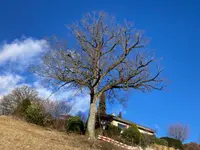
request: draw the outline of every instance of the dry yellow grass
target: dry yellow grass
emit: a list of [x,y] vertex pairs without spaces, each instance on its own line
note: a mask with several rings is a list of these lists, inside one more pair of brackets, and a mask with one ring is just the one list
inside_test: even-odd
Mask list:
[[[27,123],[21,120],[14,119],[11,117],[4,116],[0,116],[0,150],[88,150],[107,149],[107,148],[102,145],[106,145],[106,143],[99,142],[99,141],[94,142],[88,141],[86,136],[70,135],[68,135],[64,133],[49,129],[45,128],[32,124]],[[113,149],[117,149],[109,145],[109,150]]]

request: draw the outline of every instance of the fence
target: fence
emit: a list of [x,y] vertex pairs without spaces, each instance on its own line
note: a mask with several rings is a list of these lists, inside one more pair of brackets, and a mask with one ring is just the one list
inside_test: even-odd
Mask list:
[[143,150],[139,147],[135,147],[127,145],[123,143],[119,142],[107,137],[100,135],[98,137],[99,141],[100,140],[111,143],[119,147],[123,148],[127,150]]

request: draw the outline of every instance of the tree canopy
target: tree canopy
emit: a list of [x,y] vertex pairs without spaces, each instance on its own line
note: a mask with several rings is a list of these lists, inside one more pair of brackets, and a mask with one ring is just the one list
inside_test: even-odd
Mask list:
[[58,86],[58,88],[62,87],[66,85],[75,87],[81,90],[84,88],[88,89],[90,94],[90,113],[88,123],[88,129],[90,137],[94,137],[94,132],[96,108],[96,104],[103,93],[107,93],[115,98],[117,94],[117,90],[126,90],[131,89],[144,91],[161,90],[164,86],[163,81],[160,77],[162,70],[157,62],[153,53],[149,53],[147,45],[148,45],[148,39],[144,36],[142,32],[134,28],[133,24],[126,21],[122,24],[118,24],[114,18],[103,12],[97,13],[87,13],[80,22],[75,23],[68,27],[76,41],[76,45],[72,48],[64,42],[58,41],[50,41],[51,50],[44,54],[41,60],[41,63],[34,68],[35,72],[49,81],[49,83],[53,83]]

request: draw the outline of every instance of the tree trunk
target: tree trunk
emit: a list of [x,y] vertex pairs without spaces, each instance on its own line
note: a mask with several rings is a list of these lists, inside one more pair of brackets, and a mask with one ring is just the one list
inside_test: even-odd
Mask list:
[[96,115],[96,103],[95,99],[91,99],[90,108],[89,116],[88,121],[87,129],[89,134],[89,136],[91,139],[95,139],[95,129]]

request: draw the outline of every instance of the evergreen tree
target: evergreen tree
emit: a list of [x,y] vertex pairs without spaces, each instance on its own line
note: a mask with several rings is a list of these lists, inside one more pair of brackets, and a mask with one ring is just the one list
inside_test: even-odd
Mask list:
[[121,118],[122,118],[122,112],[119,112],[118,117]]
[[106,114],[106,98],[105,94],[102,94],[100,98],[99,105],[97,112],[98,117],[100,117],[100,118],[105,116]]
[[99,127],[101,128],[101,123],[102,117],[106,116],[106,98],[105,94],[102,94],[100,98],[98,109],[96,115],[96,126],[95,124],[96,128],[100,128]]

